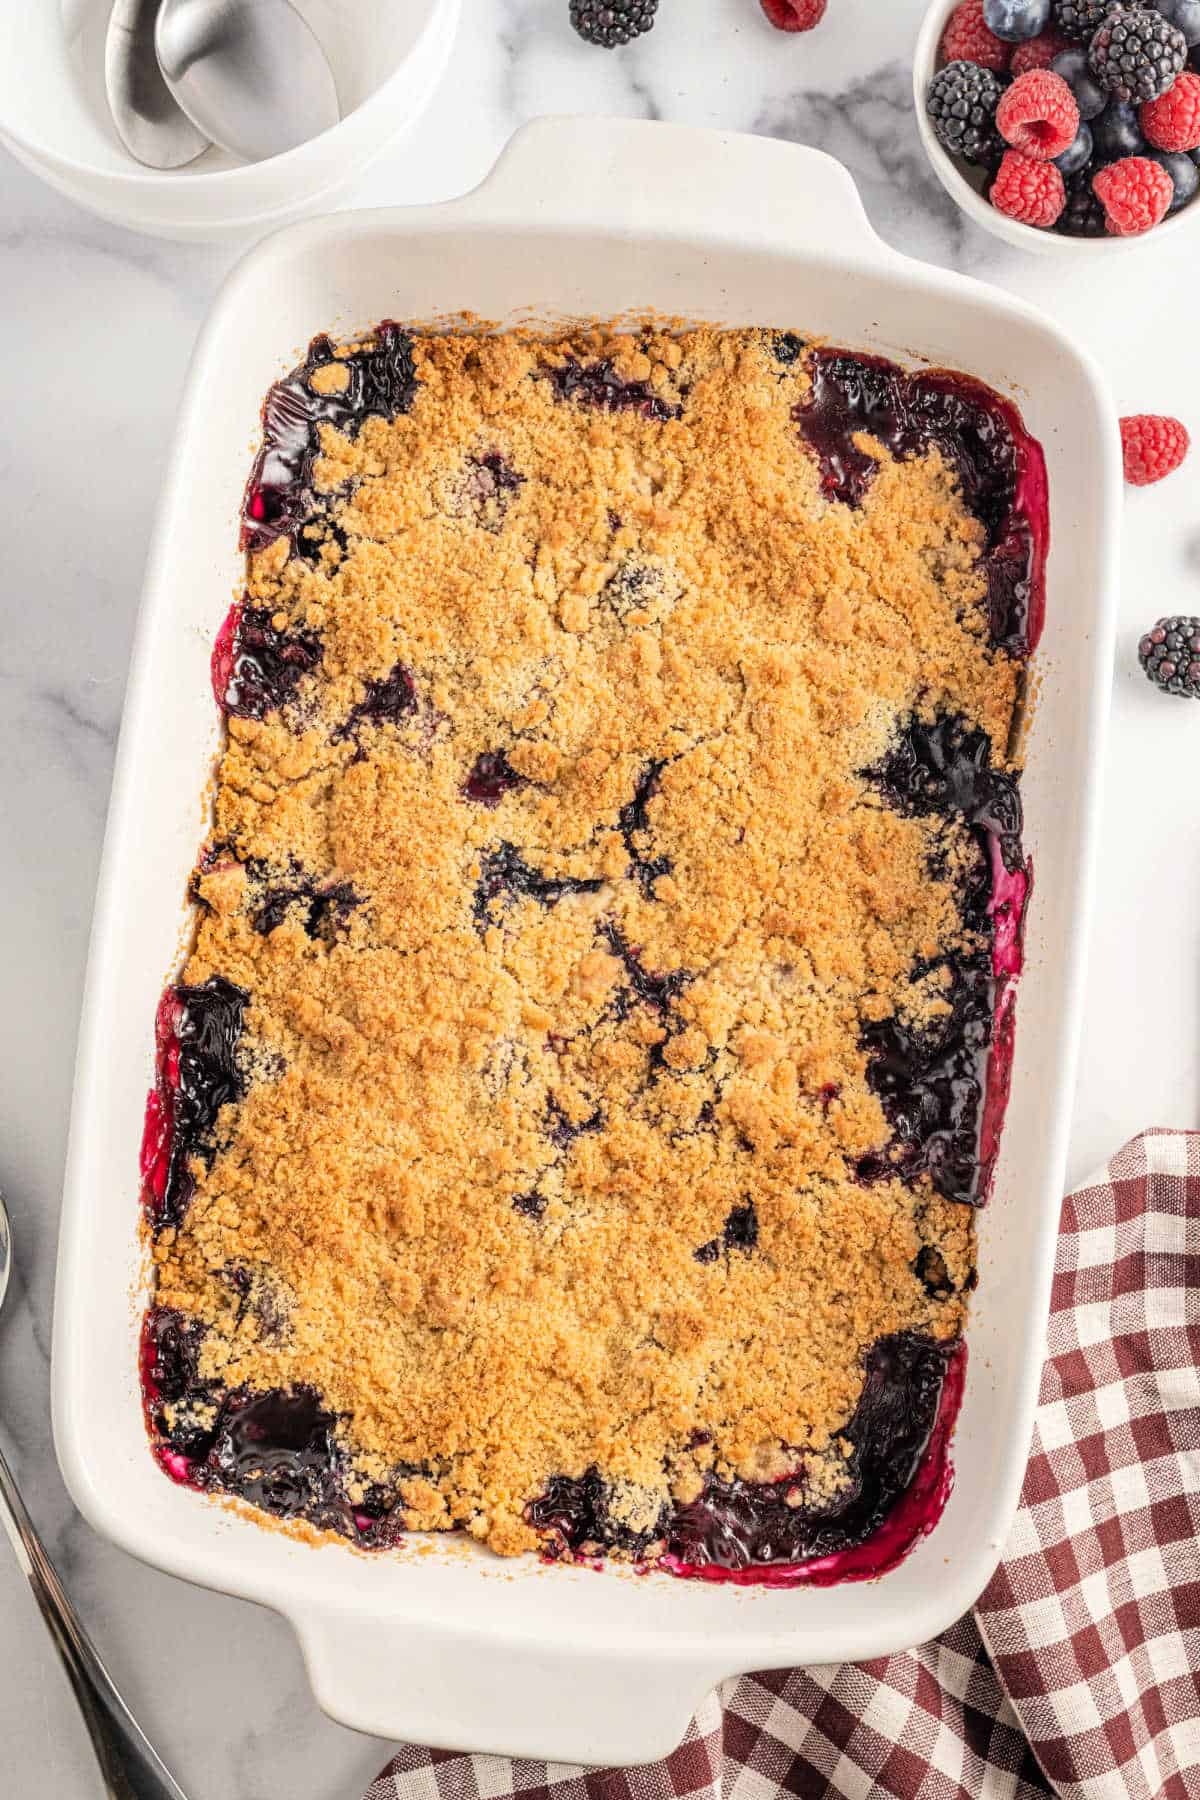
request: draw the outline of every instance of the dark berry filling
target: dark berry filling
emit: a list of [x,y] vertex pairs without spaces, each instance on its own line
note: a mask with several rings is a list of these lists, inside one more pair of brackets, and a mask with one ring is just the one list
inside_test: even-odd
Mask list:
[[965,880],[960,903],[965,928],[979,940],[979,947],[918,965],[913,978],[940,977],[939,993],[949,1009],[923,1027],[895,1017],[867,1025],[861,1041],[869,1056],[868,1082],[879,1097],[893,1134],[889,1147],[859,1160],[858,1175],[868,1181],[895,1174],[908,1181],[924,1173],[945,1197],[978,1206],[986,1199],[998,1144],[995,1094],[1006,1094],[1011,1054],[1011,1027],[1005,1036],[998,1022],[1012,1016],[1007,982],[1020,968],[1020,933],[1029,880],[1021,846],[1022,806],[1015,779],[991,766],[991,745],[985,733],[953,717],[930,724],[914,717],[907,722],[885,759],[868,774],[890,806],[909,815],[962,820],[980,845],[979,865]]
[[530,898],[545,906],[553,905],[568,895],[598,892],[605,885],[601,878],[547,877],[531,867],[512,843],[503,842],[483,855],[473,901],[473,915],[482,933],[521,898]]
[[992,641],[1011,655],[1028,655],[1039,638],[1044,610],[1044,572],[1048,541],[1048,509],[1044,459],[1039,445],[1025,433],[1017,410],[986,386],[953,371],[911,373],[884,359],[823,348],[808,358],[812,389],[793,414],[805,439],[818,456],[823,494],[853,507],[861,506],[877,464],[852,441],[861,432],[878,439],[899,460],[937,449],[959,478],[964,503],[987,529],[984,570],[988,586],[987,607]]
[[547,1103],[546,1135],[557,1148],[566,1149],[580,1136],[596,1132],[602,1129],[604,1124],[604,1114],[598,1107],[589,1117],[578,1123],[572,1121],[555,1098],[550,1096]]
[[748,1255],[757,1247],[759,1231],[757,1213],[752,1199],[746,1203],[733,1207],[726,1218],[720,1237],[709,1240],[693,1252],[695,1259],[703,1265],[717,1262],[723,1248],[727,1252],[738,1250]]
[[194,1178],[188,1166],[194,1156],[210,1160],[215,1153],[212,1134],[221,1108],[241,1097],[245,1084],[236,1059],[248,995],[223,977],[215,975],[199,986],[178,985],[165,991],[157,1013],[155,1085],[147,1100],[140,1164],[144,1203],[155,1230],[180,1223],[194,1190]]
[[615,925],[607,925],[602,934],[611,951],[622,962],[627,986],[618,995],[632,995],[634,999],[664,1014],[668,1012],[691,978],[686,971],[678,970],[668,973],[649,972],[641,962],[639,949],[628,945]]
[[467,468],[467,498],[484,519],[495,521],[495,529],[502,520],[511,496],[523,486],[524,479],[499,452],[490,452],[481,457],[468,459]]
[[[245,549],[260,550],[282,535],[294,535],[320,505],[313,487],[312,466],[320,451],[320,428],[326,424],[353,438],[366,417],[392,418],[410,410],[418,387],[413,360],[411,336],[398,324],[388,321],[376,328],[374,348],[358,350],[343,359],[335,357],[334,346],[326,335],[312,340],[305,362],[269,390],[263,411],[263,443],[248,483],[244,504],[242,539]],[[309,386],[315,369],[336,363],[346,370],[346,386],[337,392],[318,394]]]
[[299,682],[319,665],[322,653],[321,635],[312,631],[279,630],[273,625],[271,610],[242,603],[232,606],[216,639],[211,661],[212,685],[218,705],[225,713],[258,720],[285,705],[292,697]]
[[526,779],[512,768],[504,751],[481,752],[462,787],[462,792],[465,798],[489,807],[497,805],[505,793],[525,784]]
[[396,1492],[374,1486],[360,1503],[350,1500],[348,1462],[336,1438],[336,1416],[323,1408],[310,1388],[255,1394],[241,1388],[230,1391],[200,1380],[196,1369],[205,1327],[168,1308],[153,1308],[147,1313],[142,1336],[141,1375],[146,1413],[160,1463],[175,1480],[200,1490],[234,1495],[280,1518],[299,1518],[373,1546],[393,1541],[398,1527],[388,1519],[396,1504]]
[[671,872],[672,864],[667,856],[650,857],[647,852],[650,829],[648,813],[648,803],[658,792],[662,770],[667,765],[664,758],[649,763],[638,780],[633,799],[619,810],[619,828],[636,877],[645,892],[651,893],[657,880]]
[[777,332],[770,338],[770,350],[774,359],[784,367],[790,367],[796,364],[802,356],[806,347],[806,341],[795,332]]
[[280,926],[295,908],[306,933],[312,939],[330,940],[346,927],[351,913],[363,904],[363,899],[348,882],[320,884],[294,861],[285,877],[276,879],[264,864],[253,861],[246,867],[260,889],[253,909],[253,928],[262,935],[268,935]]
[[846,1482],[833,1500],[821,1502],[809,1494],[802,1457],[794,1473],[776,1482],[710,1481],[697,1501],[664,1509],[655,1522],[635,1531],[614,1511],[612,1491],[594,1468],[579,1478],[555,1477],[527,1510],[527,1520],[561,1552],[586,1555],[615,1550],[640,1558],[653,1553],[661,1566],[676,1574],[714,1579],[774,1580],[780,1586],[878,1575],[894,1565],[939,1517],[951,1485],[945,1449],[961,1393],[964,1346],[943,1344],[912,1331],[879,1339],[865,1355],[863,1393],[841,1436],[850,1445]]
[[386,677],[364,682],[364,696],[332,734],[335,742],[353,739],[357,744],[359,734],[364,724],[379,727],[386,725],[399,726],[407,716],[416,710],[417,702],[415,685],[409,670],[401,663],[397,663]]
[[647,380],[625,380],[617,374],[612,359],[599,359],[585,364],[569,356],[561,366],[541,370],[541,375],[550,382],[558,399],[577,403],[604,411],[635,411],[648,419],[662,421],[680,418],[683,406],[667,402],[656,393]]

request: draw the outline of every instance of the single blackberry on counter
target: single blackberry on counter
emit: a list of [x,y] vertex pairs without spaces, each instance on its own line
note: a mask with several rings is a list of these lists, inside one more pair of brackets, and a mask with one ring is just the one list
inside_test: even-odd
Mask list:
[[571,0],[569,14],[571,24],[577,33],[588,42],[606,48],[622,45],[649,31],[655,22],[658,0]]
[[1142,639],[1139,646],[1139,661],[1149,680],[1166,693],[1200,699],[1200,618],[1175,616],[1161,619]]
[[1119,7],[1110,12],[1094,35],[1089,46],[1089,64],[1098,81],[1119,100],[1148,102],[1167,92],[1187,62],[1188,47],[1183,33],[1150,7]]
[[1066,182],[1067,199],[1065,208],[1054,227],[1058,232],[1075,237],[1103,238],[1106,234],[1105,211],[1091,184],[1092,169],[1087,168]]
[[1089,40],[1112,9],[1112,0],[1053,0],[1053,20],[1058,29],[1067,37],[1077,42]]
[[948,64],[933,77],[927,90],[926,103],[928,116],[936,138],[949,153],[972,163],[987,164],[1002,147],[995,122],[996,108],[1006,88],[1002,80],[991,71],[966,61],[956,61]]

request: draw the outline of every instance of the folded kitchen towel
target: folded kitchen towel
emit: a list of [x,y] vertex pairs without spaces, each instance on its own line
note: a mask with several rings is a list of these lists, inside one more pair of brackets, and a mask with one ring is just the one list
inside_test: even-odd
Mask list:
[[1154,1130],[1130,1142],[1098,1176],[1067,1198],[1062,1211],[1045,1368],[1021,1505],[1000,1565],[974,1612],[933,1643],[869,1663],[772,1672],[731,1680],[705,1702],[679,1748],[662,1763],[627,1770],[579,1768],[405,1746],[369,1790],[367,1800],[705,1800],[766,1800],[781,1790],[802,1800],[1026,1800],[1055,1793],[1067,1800],[1200,1800],[1200,1134]]

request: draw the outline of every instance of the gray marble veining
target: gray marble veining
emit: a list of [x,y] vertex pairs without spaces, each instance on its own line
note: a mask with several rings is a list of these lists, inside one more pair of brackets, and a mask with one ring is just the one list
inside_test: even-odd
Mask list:
[[[58,1475],[48,1427],[49,1336],[57,1212],[86,941],[129,645],[162,462],[193,337],[236,249],[180,246],[134,236],[77,211],[0,152],[0,484],[5,573],[0,615],[0,1175],[13,1214],[18,1260],[14,1294],[0,1326],[0,1436],[72,1592],[140,1716],[196,1800],[357,1800],[386,1748],[336,1728],[316,1712],[289,1629],[266,1613],[148,1571],[99,1541],[73,1512]],[[350,204],[410,203],[442,198],[475,185],[519,122],[542,111],[605,112],[751,130],[828,148],[854,171],[875,228],[898,248],[1003,284],[1058,314],[1105,364],[1121,410],[1174,410],[1200,430],[1200,368],[1189,354],[1191,294],[1200,255],[1188,239],[1109,264],[1099,281],[1056,258],[1030,259],[967,227],[923,163],[910,110],[907,63],[922,0],[833,0],[820,31],[792,39],[770,31],[753,0],[664,0],[654,33],[613,56],[574,39],[563,0],[471,0],[448,77],[416,132],[359,181]],[[1192,791],[1199,716],[1155,699],[1135,669],[1137,632],[1156,613],[1197,607],[1194,477],[1188,472],[1127,503],[1126,577],[1089,1005],[1070,1167],[1077,1177],[1145,1123],[1197,1125],[1200,1045],[1200,815]],[[6,1800],[92,1800],[97,1790],[82,1729],[16,1567],[0,1555],[0,1791]]]

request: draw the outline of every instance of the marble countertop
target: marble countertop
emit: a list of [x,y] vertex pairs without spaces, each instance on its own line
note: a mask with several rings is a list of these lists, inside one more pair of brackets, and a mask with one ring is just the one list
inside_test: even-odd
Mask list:
[[[133,1705],[194,1800],[356,1800],[385,1757],[385,1747],[335,1727],[316,1711],[288,1628],[265,1611],[177,1583],[128,1559],[96,1538],[71,1508],[57,1471],[49,1427],[49,1340],[57,1217],[87,936],[129,647],[161,466],[191,345],[235,249],[170,245],[111,228],[54,195],[0,151],[0,376],[6,560],[0,648],[0,841],[5,847],[0,895],[0,1180],[13,1214],[18,1271],[0,1331],[0,1435],[61,1572]],[[924,165],[910,108],[909,59],[923,0],[831,0],[825,25],[809,37],[774,34],[752,0],[662,0],[660,24],[642,43],[609,55],[574,39],[563,0],[470,0],[449,72],[422,123],[356,185],[347,205],[448,198],[479,181],[516,125],[543,111],[606,113],[719,125],[820,145],[848,164],[880,233],[900,248],[1019,291],[1069,325],[1106,368],[1120,411],[1174,411],[1200,432],[1200,360],[1194,356],[1194,296],[1200,237],[1185,232],[1084,273],[1063,257],[1030,258],[969,227]],[[1069,1172],[1076,1179],[1144,1125],[1200,1125],[1200,813],[1194,790],[1200,712],[1154,696],[1135,665],[1137,635],[1158,613],[1199,610],[1200,522],[1195,459],[1180,476],[1127,498],[1123,594],[1090,987]],[[92,1800],[100,1791],[82,1728],[22,1579],[0,1549],[0,1732],[11,1799]]]

